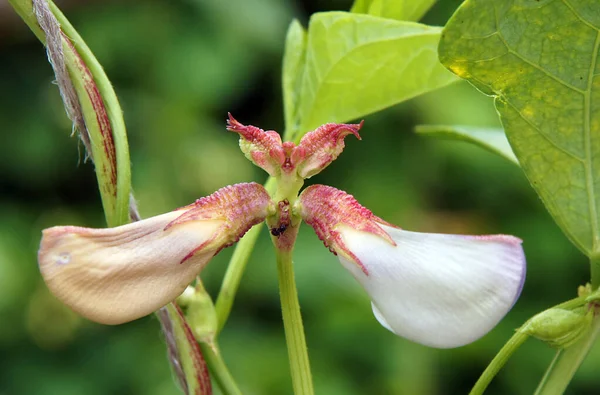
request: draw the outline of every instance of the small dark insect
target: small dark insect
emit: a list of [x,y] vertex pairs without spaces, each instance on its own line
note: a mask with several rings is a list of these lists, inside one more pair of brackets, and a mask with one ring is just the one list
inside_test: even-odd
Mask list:
[[274,236],[278,237],[282,234],[284,233],[287,228],[287,224],[283,224],[278,227],[274,227],[270,229],[271,234]]

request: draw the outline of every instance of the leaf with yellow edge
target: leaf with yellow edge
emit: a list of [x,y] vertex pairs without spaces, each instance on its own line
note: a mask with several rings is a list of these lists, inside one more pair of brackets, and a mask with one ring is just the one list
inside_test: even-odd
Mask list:
[[600,44],[600,15],[596,0],[466,0],[452,17],[443,32],[439,48],[440,61],[449,69],[459,76],[468,80],[485,93],[495,95],[495,104],[510,143],[526,175],[555,220],[574,244],[590,257],[597,258],[600,254],[600,63],[598,59]]

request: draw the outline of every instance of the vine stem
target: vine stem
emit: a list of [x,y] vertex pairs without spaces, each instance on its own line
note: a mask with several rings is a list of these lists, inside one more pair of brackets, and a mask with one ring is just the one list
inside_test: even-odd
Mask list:
[[255,226],[247,232],[244,236],[238,243],[231,258],[221,285],[221,287],[215,303],[215,308],[218,322],[217,333],[222,330],[228,318],[243,274],[247,263],[252,252],[261,230],[261,226]]
[[483,394],[491,381],[512,355],[525,341],[529,336],[525,333],[517,331],[502,348],[487,367],[471,390],[470,395],[478,395]]
[[293,270],[292,257],[291,251],[287,251],[277,250],[277,262],[279,286],[282,311],[285,334],[289,358],[294,394],[310,395],[314,394],[309,362],[302,320]]

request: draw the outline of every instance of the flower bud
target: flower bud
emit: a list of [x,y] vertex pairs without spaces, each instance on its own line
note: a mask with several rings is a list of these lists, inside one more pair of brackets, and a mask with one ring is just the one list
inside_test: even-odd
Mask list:
[[538,314],[528,321],[521,330],[529,335],[537,338],[556,348],[566,348],[578,341],[583,336],[588,332],[591,327],[593,316],[593,310],[586,307],[582,307],[571,311],[559,308],[552,308]]
[[286,158],[281,138],[277,132],[273,131],[265,131],[257,127],[244,125],[239,122],[230,114],[228,114],[229,118],[227,124],[227,130],[240,134],[240,148],[247,158],[256,165],[262,168],[270,175],[274,177],[278,176]]
[[203,286],[199,279],[195,287],[188,286],[184,292],[177,300],[179,304],[185,307],[185,314],[186,320],[196,340],[199,342],[208,344],[211,348],[215,349],[214,341],[218,327],[218,321],[216,311],[212,299]]
[[323,170],[340,155],[345,146],[344,139],[347,135],[352,134],[360,140],[361,138],[357,131],[363,126],[364,121],[359,124],[337,124],[331,123],[323,125],[315,130],[305,134],[292,155],[292,162],[297,164],[297,171],[299,176],[304,179],[309,178]]
[[190,205],[171,212],[115,228],[95,229],[70,226],[59,226],[44,230],[38,257],[40,270],[48,287],[54,295],[78,313],[92,320],[107,324],[118,324],[136,319],[153,312],[176,298],[196,276],[210,259],[222,249],[237,241],[252,226],[263,221],[273,207],[267,191],[259,184],[249,183],[226,187]]
[[282,173],[303,179],[309,178],[323,170],[340,155],[344,148],[344,138],[350,134],[354,134],[360,140],[358,130],[362,127],[363,121],[359,124],[335,124],[331,123],[323,125],[315,130],[304,135],[297,147],[293,142],[282,143],[280,136],[274,131],[265,131],[256,127],[243,125],[236,120],[229,114],[227,129],[240,134],[240,147],[248,159],[258,166],[264,169],[270,176],[279,177]]

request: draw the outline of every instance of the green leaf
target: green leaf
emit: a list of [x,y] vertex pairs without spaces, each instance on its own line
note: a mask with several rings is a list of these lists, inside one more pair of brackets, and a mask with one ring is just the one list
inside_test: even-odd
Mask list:
[[311,18],[308,30],[305,63],[298,112],[300,124],[290,133],[297,142],[305,133],[325,123],[332,122],[344,122],[370,114],[418,95],[441,87],[455,81],[455,77],[438,63],[436,51],[441,29],[410,22],[403,22],[366,15],[336,12],[314,14]]
[[575,245],[589,256],[596,256],[600,251],[599,209],[600,156],[600,65],[597,60],[600,43],[600,18],[596,0],[544,0],[540,1],[520,0],[467,0],[452,17],[444,31],[439,49],[441,62],[459,76],[465,78],[484,91],[496,95],[495,104],[510,143],[525,173],[555,220]]
[[304,64],[306,52],[306,32],[297,20],[293,20],[290,25],[286,36],[285,49],[283,59],[282,82],[286,136],[295,127],[297,127],[297,113],[298,101],[301,89],[300,84],[302,80],[302,74],[304,70]]
[[477,145],[506,159],[519,166],[518,161],[512,150],[503,130],[499,128],[481,128],[475,127],[454,125],[450,126],[440,125],[418,125],[415,130],[418,133],[423,135],[448,139],[465,141]]
[[436,0],[356,0],[350,12],[367,14],[392,19],[407,21],[419,21],[423,16],[432,6]]

